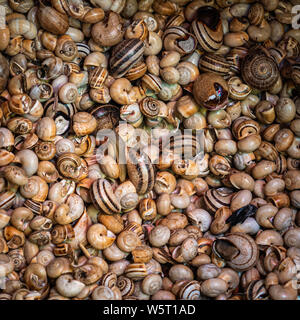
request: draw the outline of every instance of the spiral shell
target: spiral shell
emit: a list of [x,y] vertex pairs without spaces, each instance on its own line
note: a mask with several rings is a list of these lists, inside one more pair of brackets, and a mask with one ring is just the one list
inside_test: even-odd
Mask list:
[[186,29],[181,26],[173,26],[167,29],[166,29],[164,33],[162,38],[165,50],[171,51],[173,50],[178,52],[182,55],[185,55],[193,52],[196,48],[197,43],[196,38],[194,35],[189,33]]
[[131,148],[128,153],[127,165],[128,175],[130,179],[136,188],[138,194],[142,194],[146,193],[152,190],[154,186],[154,168],[149,157],[145,153],[141,152],[139,153],[135,150]]
[[248,234],[242,233],[231,233],[225,237],[217,239],[213,244],[213,251],[218,255],[225,259],[228,265],[232,268],[237,271],[245,271],[251,269],[257,262],[259,253],[257,245],[253,239]]
[[121,212],[121,206],[118,200],[114,194],[112,188],[110,184],[107,180],[103,179],[99,179],[95,181],[94,181],[90,190],[90,195],[93,203],[96,208],[108,214],[119,213]]
[[132,231],[125,230],[120,233],[117,238],[117,244],[120,249],[125,252],[130,252],[136,248],[136,247],[139,243],[139,239],[136,233]]
[[184,281],[180,287],[180,289],[178,293],[178,298],[181,300],[200,300],[200,283],[197,281],[194,280],[190,281]]
[[109,62],[111,74],[116,78],[120,78],[128,72],[132,67],[135,64],[142,58],[144,50],[144,44],[141,40],[137,39],[130,39],[122,41],[122,42],[114,48]]
[[68,240],[73,240],[71,239],[75,238],[75,235],[73,227],[69,224],[65,225],[55,225],[51,232],[51,239],[52,243],[56,244],[60,244]]
[[133,280],[127,277],[123,276],[119,276],[116,284],[117,286],[120,290],[123,298],[130,296],[134,293],[134,290],[135,288]]
[[234,193],[232,189],[225,187],[221,187],[223,188],[211,189],[207,190],[204,196],[204,202],[206,206],[207,209],[212,212],[216,212],[221,207],[225,206],[229,207],[231,202],[231,200],[234,195]]
[[88,169],[87,164],[84,159],[80,158],[77,154],[68,152],[61,155],[59,157],[57,161],[57,167],[59,171],[64,177],[75,180],[75,181],[79,181],[87,177],[88,173]]
[[207,6],[203,6],[205,7],[200,8],[198,12],[198,19],[195,19],[192,23],[192,28],[200,46],[204,51],[209,52],[213,52],[219,49],[223,42],[223,30],[219,12],[215,8]]
[[104,287],[112,288],[117,285],[117,278],[116,274],[112,272],[107,272],[101,279],[101,285],[106,286]]
[[160,109],[161,101],[158,100],[151,97],[147,97],[140,101],[139,103],[140,111],[148,118],[152,119],[156,118],[159,114],[160,113]]
[[278,81],[279,75],[279,70],[277,65],[275,61],[267,54],[265,49],[259,47],[249,52],[249,53],[244,59],[242,63],[241,69],[241,73],[244,80],[247,84],[256,89],[261,90],[267,90],[271,88]]

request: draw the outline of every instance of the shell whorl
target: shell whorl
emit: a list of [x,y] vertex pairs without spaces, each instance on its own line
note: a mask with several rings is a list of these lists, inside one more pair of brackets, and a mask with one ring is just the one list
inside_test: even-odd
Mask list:
[[279,70],[277,65],[275,61],[270,57],[266,55],[263,51],[259,52],[260,51],[253,51],[249,55],[245,57],[242,63],[242,71],[241,69],[242,76],[245,82],[252,87],[259,90],[267,90],[271,88],[277,81],[279,77]]

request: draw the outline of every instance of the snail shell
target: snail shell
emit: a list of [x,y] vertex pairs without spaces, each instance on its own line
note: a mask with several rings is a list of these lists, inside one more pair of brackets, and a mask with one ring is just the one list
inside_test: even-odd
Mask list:
[[222,22],[218,10],[212,7],[208,6],[204,6],[199,9],[198,14],[198,19],[195,19],[192,23],[192,28],[200,46],[204,51],[209,52],[213,52],[219,49],[223,42],[223,33]]
[[242,233],[230,233],[226,237],[217,239],[213,244],[213,250],[217,255],[222,257],[227,262],[228,266],[232,268],[237,271],[245,271],[250,269],[257,263],[259,252],[257,245],[253,239],[248,234]]
[[119,289],[121,292],[123,298],[130,296],[134,293],[135,286],[133,281],[127,277],[123,276],[119,276],[116,284]]
[[135,281],[141,280],[147,276],[148,275],[148,271],[146,265],[143,263],[132,263],[128,265],[125,270],[125,276]]
[[264,48],[259,47],[249,52],[242,62],[241,71],[242,76],[245,82],[252,87],[259,90],[267,90],[273,87],[278,80],[279,76],[279,70],[276,62],[272,59]]
[[110,66],[110,71],[113,77],[120,78],[128,72],[132,67],[135,64],[142,58],[144,51],[145,44],[141,40],[137,39],[129,39],[123,41],[115,47],[114,47],[111,58],[109,62]]
[[110,184],[107,180],[103,179],[99,179],[95,181],[94,181],[90,190],[90,196],[95,207],[99,210],[104,212],[108,214],[119,213],[121,212],[121,206],[118,200],[114,194],[112,188]]
[[197,281],[193,280],[191,281],[184,281],[180,287],[180,289],[177,295],[180,300],[200,300],[200,283]]
[[104,83],[108,75],[108,72],[106,68],[98,67],[97,67],[90,71],[89,76],[89,84],[91,88],[99,89]]
[[197,41],[194,35],[189,33],[186,29],[180,26],[173,26],[165,30],[163,37],[163,41],[165,50],[170,51],[176,51],[182,55],[184,55],[192,53],[196,48]]
[[202,106],[210,110],[218,110],[224,108],[224,107],[228,101],[228,97],[229,89],[227,82],[219,75],[211,72],[201,74],[194,83],[193,90],[194,97],[197,103]]
[[148,192],[152,190],[154,186],[155,179],[154,178],[154,168],[149,157],[143,152],[138,153],[135,149],[130,149],[128,153],[127,165],[128,175],[130,179],[136,188],[138,194],[143,194]]
[[68,152],[61,155],[59,157],[57,161],[57,167],[59,171],[64,177],[78,181],[83,179],[87,177],[88,173],[88,170],[86,162],[76,154]]
[[211,72],[216,73],[222,76],[226,76],[229,74],[230,70],[230,63],[222,56],[212,53],[208,53],[201,56],[199,62],[199,69],[204,72]]
[[151,97],[145,97],[139,104],[140,110],[147,118],[154,119],[158,116],[160,111],[161,101],[158,100]]
[[212,212],[216,212],[221,207],[225,206],[229,207],[230,206],[231,200],[234,195],[234,193],[232,189],[224,187],[220,188],[207,190],[204,196],[204,202],[208,210]]
[[68,17],[66,14],[59,12],[53,8],[49,6],[44,6],[44,5],[39,7],[37,14],[38,20],[42,28],[47,31],[54,34],[65,34],[69,28]]

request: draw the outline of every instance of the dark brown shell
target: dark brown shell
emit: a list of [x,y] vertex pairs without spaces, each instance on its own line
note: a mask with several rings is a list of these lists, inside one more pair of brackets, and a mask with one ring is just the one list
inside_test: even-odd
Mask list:
[[125,40],[120,43],[113,49],[110,61],[110,71],[113,77],[119,78],[126,74],[132,67],[135,64],[142,58],[145,46],[141,40],[137,39],[128,39],[130,40]]
[[104,104],[106,105],[99,105],[89,110],[90,114],[94,116],[96,118],[97,122],[97,130],[104,129],[111,129],[115,127],[118,123],[120,119],[120,109],[117,107],[113,105],[109,104]]
[[0,93],[2,93],[5,89],[7,84],[9,73],[9,64],[6,58],[0,53]]
[[253,88],[260,90],[267,90],[271,88],[277,81],[280,75],[278,67],[275,61],[270,56],[267,52],[267,50],[259,46],[257,49],[251,50],[242,62],[241,73],[243,78],[245,82]]

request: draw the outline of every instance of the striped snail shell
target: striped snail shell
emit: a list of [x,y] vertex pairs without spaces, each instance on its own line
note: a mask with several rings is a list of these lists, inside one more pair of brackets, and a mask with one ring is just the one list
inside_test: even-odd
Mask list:
[[147,70],[147,66],[145,62],[141,61],[139,61],[131,67],[125,75],[126,78],[130,81],[132,81],[140,78],[145,74]]
[[148,89],[152,90],[155,93],[159,93],[162,89],[162,80],[158,77],[154,75],[150,74],[145,74],[142,78],[141,80],[143,89],[145,90]]
[[200,46],[204,51],[209,52],[213,52],[219,49],[223,42],[223,31],[221,18],[219,13],[217,9],[209,6],[204,6],[199,9],[197,18],[192,23],[192,28]]
[[140,110],[147,118],[154,119],[159,115],[160,109],[160,101],[151,97],[145,97],[139,104]]
[[87,56],[91,53],[90,47],[86,44],[84,43],[76,42],[77,49],[78,53],[78,55],[75,59],[75,60],[78,64]]
[[260,131],[260,127],[259,123],[255,121],[250,118],[243,116],[245,117],[240,117],[233,122],[232,128],[232,132],[235,138],[239,139],[240,140],[254,134],[258,134],[259,136]]
[[258,259],[259,253],[258,247],[256,243],[252,238],[252,237],[245,233],[230,233],[226,237],[222,237],[214,241],[212,248],[214,253],[218,256],[225,260],[229,267],[230,267],[236,271],[245,271],[250,269],[256,264]]
[[102,276],[100,283],[102,283],[100,284],[106,287],[113,288],[117,283],[117,276],[116,274],[112,272],[109,272]]
[[107,180],[101,178],[95,181],[94,181],[90,189],[90,196],[93,203],[96,208],[101,211],[107,214],[120,213],[121,211],[121,206],[118,200],[113,192],[112,186],[110,184]]
[[235,192],[231,189],[226,187],[223,187],[219,188],[215,188],[207,190],[204,196],[204,202],[206,206],[207,209],[211,212],[215,212],[221,207],[225,206],[229,207],[231,202],[231,198],[233,197],[234,193]]
[[88,168],[87,164],[84,159],[80,158],[77,154],[68,152],[63,154],[59,156],[56,164],[59,171],[64,177],[75,180],[75,181],[79,181],[87,177],[88,173]]
[[166,144],[163,144],[163,149],[167,149],[172,151],[175,154],[181,155],[185,157],[189,157],[194,156],[200,151],[200,143],[196,136],[195,136],[191,134],[179,134],[170,137]]
[[227,76],[230,72],[230,64],[226,59],[225,57],[212,53],[206,53],[200,57],[199,64],[199,69],[204,72],[211,72],[216,73],[222,76]]
[[179,26],[184,23],[185,19],[184,19],[183,15],[179,14],[174,14],[176,15],[170,16],[165,25],[165,29],[175,26]]
[[185,281],[183,282],[177,295],[180,300],[200,300],[200,284],[198,281],[194,280],[190,281]]
[[7,192],[0,193],[0,209],[9,209],[13,204],[16,198],[16,193],[12,191],[5,191]]
[[125,276],[133,280],[134,281],[142,280],[144,278],[148,275],[148,271],[146,265],[143,263],[132,263],[128,265],[125,270]]
[[173,26],[167,29],[166,29],[164,33],[162,38],[165,50],[169,51],[173,51],[174,50],[178,52],[182,55],[190,54],[191,53],[196,49],[197,41],[195,36],[187,31],[186,29],[180,26]]
[[119,276],[116,284],[119,289],[121,292],[123,298],[126,297],[131,296],[133,293],[135,288],[134,283],[132,280],[127,277],[123,276]]
[[[266,300],[269,296],[268,291],[265,286],[265,281],[263,280],[252,280],[248,285],[246,289],[246,299],[249,300]],[[276,286],[271,286],[274,287]]]
[[142,227],[139,223],[135,222],[130,222],[129,224],[125,226],[124,231],[131,231],[135,232],[138,236],[140,240],[143,240],[145,235],[144,234],[143,228]]
[[245,82],[252,87],[259,90],[267,90],[271,88],[277,82],[280,75],[278,67],[274,59],[270,57],[270,56],[267,50],[261,47],[259,47],[249,52],[242,62],[241,71],[242,76]]
[[77,110],[74,104],[63,104],[59,102],[56,103],[55,98],[52,98],[45,103],[44,111],[44,115],[46,116],[54,119],[56,127],[56,131],[57,135],[62,135],[67,132],[69,128],[71,123],[71,119],[73,116],[77,111]]
[[112,52],[112,55],[109,62],[112,76],[116,78],[120,78],[128,72],[132,67],[135,64],[142,58],[144,50],[145,45],[141,40],[137,39],[127,39],[129,40],[124,40],[115,47]]
[[227,54],[226,59],[230,64],[230,68],[232,72],[237,73],[241,72],[240,71],[242,58],[243,59],[248,53],[248,49],[243,47],[235,47]]
[[104,83],[108,75],[108,72],[106,68],[98,67],[97,67],[89,72],[89,84],[91,88],[99,89]]
[[127,167],[128,175],[130,179],[136,188],[138,194],[143,194],[149,192],[153,189],[154,185],[154,168],[149,157],[143,152],[138,152],[131,148],[128,153],[127,162]]
[[252,89],[247,84],[243,83],[241,79],[239,77],[235,76],[233,77],[231,77],[228,81],[229,93],[229,97],[235,100],[244,100],[250,93]]

